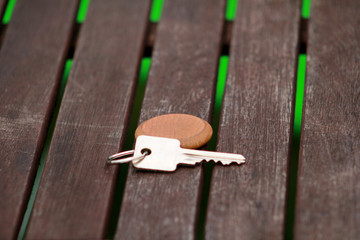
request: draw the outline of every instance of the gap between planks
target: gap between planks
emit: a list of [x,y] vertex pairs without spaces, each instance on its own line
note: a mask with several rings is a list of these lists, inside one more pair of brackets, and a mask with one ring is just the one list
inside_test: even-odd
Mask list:
[[[51,108],[51,112],[50,117],[48,121],[48,126],[46,132],[40,159],[32,184],[30,195],[27,202],[27,206],[24,214],[18,234],[18,239],[24,239],[29,222],[34,203],[42,174],[43,169],[45,164],[54,129],[56,124],[57,117],[60,109],[63,95],[66,88],[66,85],[69,73],[71,69],[71,65],[75,50],[77,41],[81,27],[82,23],[83,22],[79,23],[74,16],[73,25],[71,30],[70,41],[68,45],[67,56],[63,64],[62,69],[61,81],[59,81],[59,86],[57,87],[55,99],[53,106]],[[80,1],[77,10],[77,15],[79,15]]]

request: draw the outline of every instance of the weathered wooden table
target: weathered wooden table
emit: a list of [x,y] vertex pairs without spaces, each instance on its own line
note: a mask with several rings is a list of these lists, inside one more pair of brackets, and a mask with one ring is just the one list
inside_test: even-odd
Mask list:
[[[0,87],[0,239],[104,239],[278,239],[360,239],[360,0],[312,0],[311,17],[301,16],[301,0],[239,0],[235,9],[236,1],[214,0],[166,0],[159,20],[161,3],[137,0],[91,0],[86,14],[87,1],[80,2],[73,0],[8,0],[0,0],[4,20],[1,28]],[[128,165],[110,166],[106,164],[106,156],[133,147],[133,135],[137,123],[165,113],[185,113],[195,115],[211,122],[215,130],[215,137],[204,149],[241,153],[247,158],[247,163],[241,166],[233,165],[225,167],[213,163],[179,168],[174,174],[139,171]],[[307,58],[305,93],[301,88]],[[303,108],[301,94],[305,94]],[[236,8],[236,17],[230,16]],[[226,77],[224,97],[222,92]]]

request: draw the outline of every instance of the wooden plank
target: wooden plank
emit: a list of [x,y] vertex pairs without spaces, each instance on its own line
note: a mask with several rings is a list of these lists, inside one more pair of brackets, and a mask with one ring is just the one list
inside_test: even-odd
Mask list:
[[0,180],[0,239],[7,239],[15,238],[26,206],[29,193],[40,155],[47,126],[66,55],[77,6],[76,1],[66,0],[57,1],[36,0],[32,1],[18,1],[12,18],[7,30],[0,56]]
[[[173,0],[165,2],[162,18],[158,26],[151,68],[143,103],[140,120],[142,122],[152,117],[168,113],[185,113],[194,115],[206,120],[210,120],[210,115],[217,70],[217,65],[221,44],[221,36],[223,23],[224,1],[212,0],[195,1],[191,0]],[[181,167],[173,173],[156,173],[136,170],[131,166],[127,181],[115,239],[193,239],[195,235],[195,225],[201,178],[201,166],[195,167]]]
[[282,239],[284,230],[285,202],[291,127],[291,112],[294,95],[294,83],[296,69],[300,19],[300,1],[272,0],[268,1],[256,0],[239,0],[230,51],[230,60],[219,130],[217,150],[226,152],[243,153],[248,162],[243,166],[233,165],[226,167],[215,165],[211,184],[206,224],[206,239],[238,239],[240,235],[242,239]]
[[110,154],[117,152],[122,144],[126,122],[131,108],[131,102],[137,79],[137,72],[142,53],[150,4],[149,0],[146,4],[141,0],[112,1],[93,0],[90,4],[86,20],[80,32],[80,36],[75,54],[74,62],[59,114],[48,156],[30,221],[27,237],[31,239],[104,239],[116,178],[117,166],[106,165],[106,157]]
[[309,26],[308,54],[304,120],[299,159],[299,170],[297,203],[295,225],[295,239],[359,239],[360,233],[360,111],[360,57],[360,2],[356,0],[332,1],[313,1]]

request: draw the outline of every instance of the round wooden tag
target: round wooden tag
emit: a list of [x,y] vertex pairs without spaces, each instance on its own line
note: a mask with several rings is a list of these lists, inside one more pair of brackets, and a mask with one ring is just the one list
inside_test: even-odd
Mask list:
[[155,136],[160,137],[164,137],[178,139],[181,143],[181,147],[186,148],[198,148],[207,143],[210,139],[213,133],[212,128],[209,123],[202,119],[191,115],[185,114],[167,114],[152,118],[140,124],[136,130],[135,135],[136,138],[141,135]]

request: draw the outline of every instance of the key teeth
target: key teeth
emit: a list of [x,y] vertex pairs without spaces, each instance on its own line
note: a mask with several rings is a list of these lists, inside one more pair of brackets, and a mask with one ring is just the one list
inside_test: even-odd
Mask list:
[[214,161],[212,162],[216,163],[220,162],[222,165],[226,165],[227,166],[233,163],[237,163],[235,164],[240,165],[246,163],[245,159],[242,161],[236,161],[228,162],[224,162],[221,160],[215,160],[211,159],[210,161]]

